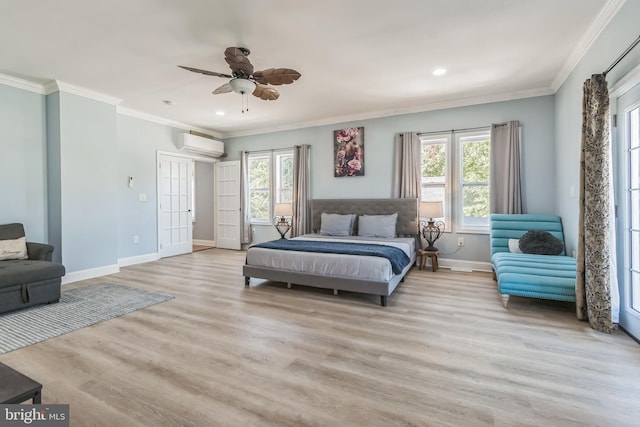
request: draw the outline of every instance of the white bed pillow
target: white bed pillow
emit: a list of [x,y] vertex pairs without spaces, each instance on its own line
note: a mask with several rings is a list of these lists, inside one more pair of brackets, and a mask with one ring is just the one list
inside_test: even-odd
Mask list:
[[19,260],[28,259],[28,255],[26,243],[26,239],[24,236],[17,239],[0,240],[0,260]]
[[519,246],[519,239],[509,239],[508,242],[509,252],[514,253],[522,253]]
[[391,215],[361,215],[358,220],[358,236],[371,237],[379,237],[392,238],[396,237],[397,212]]
[[354,223],[356,218],[356,214],[329,214],[323,212],[321,215],[321,223],[320,234],[328,236],[350,236],[352,233]]

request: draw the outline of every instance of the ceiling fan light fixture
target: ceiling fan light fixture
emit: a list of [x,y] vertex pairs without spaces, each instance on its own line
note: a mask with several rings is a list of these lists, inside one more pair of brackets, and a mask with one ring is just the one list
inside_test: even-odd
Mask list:
[[233,92],[240,94],[252,94],[256,87],[256,83],[250,80],[241,78],[235,78],[230,81],[229,84]]

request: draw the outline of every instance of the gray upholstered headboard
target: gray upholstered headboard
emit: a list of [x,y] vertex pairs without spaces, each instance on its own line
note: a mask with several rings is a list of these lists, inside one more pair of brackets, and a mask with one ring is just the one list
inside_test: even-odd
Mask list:
[[[419,223],[418,214],[418,199],[412,199],[407,198],[403,199],[311,199],[312,231],[317,232],[320,230],[322,213],[369,215],[389,215],[394,213],[398,213],[396,231],[398,235],[414,235],[418,234]],[[357,232],[357,221],[355,228]]]

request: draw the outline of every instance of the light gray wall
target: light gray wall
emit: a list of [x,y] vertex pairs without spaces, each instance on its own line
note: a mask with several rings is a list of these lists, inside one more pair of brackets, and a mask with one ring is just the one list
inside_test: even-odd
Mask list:
[[[578,232],[578,198],[580,174],[579,169],[580,161],[582,114],[582,88],[584,81],[594,74],[602,73],[639,35],[638,17],[640,17],[640,1],[627,1],[587,52],[563,84],[556,94],[556,127],[555,136],[556,142],[555,155],[559,159],[556,165],[556,202],[558,214],[562,216],[565,233],[565,238],[569,253],[576,249]],[[638,46],[606,76],[610,88],[623,76],[640,63],[640,46]],[[570,197],[571,188],[575,188],[575,197]]]
[[55,92],[46,96],[46,124],[47,146],[47,205],[48,235],[49,243],[53,245],[55,249],[52,258],[53,262],[62,263],[62,233],[61,229],[62,217],[61,174],[60,114],[60,92]]
[[196,220],[193,224],[193,239],[214,241],[215,239],[215,224],[214,220],[215,208],[215,195],[213,191],[215,187],[214,174],[214,163],[202,162],[195,162],[195,179],[196,183],[195,194],[195,198]]
[[[310,144],[312,164],[311,191],[313,198],[386,198],[391,196],[392,186],[393,150],[394,137],[398,133],[408,131],[420,131],[424,132],[479,127],[515,119],[520,120],[523,130],[523,181],[524,203],[528,213],[552,213],[556,211],[554,137],[554,96],[544,96],[524,99],[432,111],[322,126],[228,139],[225,146],[229,156],[226,160],[238,160],[240,151],[291,147],[297,144]],[[356,126],[365,126],[365,177],[337,178],[333,177],[333,130]],[[448,233],[437,243],[444,257],[474,261],[489,262],[489,240],[487,235],[471,234],[459,235],[465,238],[465,247],[454,255],[458,234]]]
[[[186,131],[168,126],[123,115],[117,114],[117,157],[118,161],[116,182],[118,198],[118,224],[117,228],[118,250],[118,258],[124,258],[157,253],[157,169],[156,165],[157,151],[170,152],[178,152],[176,147],[177,135]],[[134,188],[128,188],[128,176],[134,176]],[[146,202],[139,201],[139,194],[146,194]],[[138,235],[139,243],[133,244],[133,235]]]
[[23,222],[28,240],[38,242],[48,242],[47,230],[46,179],[46,128],[45,100],[43,95],[7,86],[0,85],[0,183],[0,223]]
[[118,201],[116,187],[117,166],[116,139],[116,106],[61,91],[59,95],[60,131],[59,135],[61,220],[60,225],[62,248],[62,261],[68,272],[88,270],[117,264],[117,236],[114,232],[117,228]]

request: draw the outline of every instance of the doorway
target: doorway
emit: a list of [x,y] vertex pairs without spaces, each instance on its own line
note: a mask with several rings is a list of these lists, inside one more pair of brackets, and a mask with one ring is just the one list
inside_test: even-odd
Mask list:
[[192,191],[192,204],[193,242],[192,246],[193,252],[205,250],[217,247],[216,238],[216,226],[215,197],[216,193],[215,186],[215,169],[216,163],[194,159],[193,164]]

